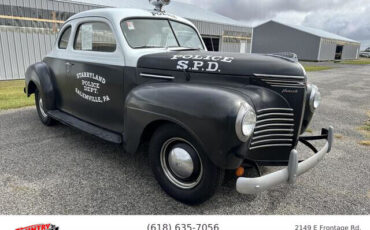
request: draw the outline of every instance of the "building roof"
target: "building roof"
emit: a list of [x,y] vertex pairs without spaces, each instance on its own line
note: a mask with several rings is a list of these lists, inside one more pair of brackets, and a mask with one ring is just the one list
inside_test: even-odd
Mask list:
[[[273,20],[266,22],[267,23],[272,22],[293,28],[297,30],[311,34],[319,37],[324,38],[330,39],[343,41],[356,43],[360,43],[360,42],[344,37],[339,35],[322,30],[310,27],[285,23],[280,22]],[[259,26],[266,24],[264,23],[260,25]]]
[[[172,14],[192,20],[204,21],[209,22],[220,24],[225,24],[244,27],[248,27],[246,25],[240,22],[211,11],[201,8],[198,6],[180,2],[172,1],[169,5],[164,7],[165,11]],[[118,7],[125,8],[138,8],[148,10],[153,10],[154,6],[150,4],[148,0],[107,0],[103,1],[99,0],[71,0],[69,1],[91,4],[102,6]]]

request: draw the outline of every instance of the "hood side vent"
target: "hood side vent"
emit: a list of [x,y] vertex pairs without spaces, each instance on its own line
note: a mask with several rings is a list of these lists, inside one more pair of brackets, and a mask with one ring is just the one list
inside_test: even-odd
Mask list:
[[293,88],[305,88],[306,81],[304,76],[290,76],[278,75],[258,74],[254,74],[258,79],[272,87],[276,87]]

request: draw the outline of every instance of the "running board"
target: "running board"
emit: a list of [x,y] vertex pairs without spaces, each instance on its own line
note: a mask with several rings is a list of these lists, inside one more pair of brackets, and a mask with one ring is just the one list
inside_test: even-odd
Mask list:
[[49,116],[63,124],[68,125],[98,137],[105,140],[113,143],[120,144],[122,143],[122,136],[113,132],[108,131],[91,124],[83,121],[68,114],[60,111],[58,110],[51,110],[46,112]]

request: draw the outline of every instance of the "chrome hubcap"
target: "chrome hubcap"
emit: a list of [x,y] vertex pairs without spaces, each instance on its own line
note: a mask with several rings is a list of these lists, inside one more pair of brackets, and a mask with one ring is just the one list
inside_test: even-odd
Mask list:
[[161,149],[160,156],[160,162],[164,173],[171,183],[182,189],[189,189],[193,188],[198,185],[201,180],[202,176],[203,170],[200,158],[198,153],[194,147],[187,141],[181,138],[176,137],[168,140],[164,143]]
[[185,179],[191,176],[194,170],[194,164],[190,154],[184,149],[177,147],[171,150],[168,157],[168,160],[170,168],[174,174],[182,179]]
[[39,99],[39,107],[41,114],[43,117],[47,117],[47,115],[45,111],[44,112],[43,101],[41,97]]

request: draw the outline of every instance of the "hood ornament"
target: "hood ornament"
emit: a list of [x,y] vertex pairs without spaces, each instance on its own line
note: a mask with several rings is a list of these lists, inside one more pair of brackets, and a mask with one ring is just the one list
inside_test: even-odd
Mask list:
[[162,8],[164,7],[162,6],[168,5],[170,2],[170,0],[149,0],[149,4],[150,3],[155,6],[155,9],[154,10],[158,12],[163,12]]

